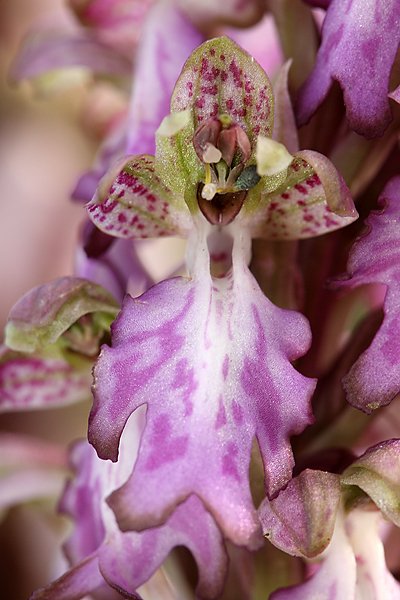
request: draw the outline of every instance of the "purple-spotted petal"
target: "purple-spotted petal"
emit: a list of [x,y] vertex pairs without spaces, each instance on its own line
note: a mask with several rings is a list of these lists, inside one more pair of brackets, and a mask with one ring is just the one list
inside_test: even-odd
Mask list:
[[100,183],[96,194],[87,207],[90,218],[99,229],[112,236],[123,238],[143,238],[185,234],[191,229],[192,223],[189,211],[184,201],[172,193],[162,182],[154,170],[154,157],[143,155],[123,159],[111,168]]
[[54,35],[46,33],[42,33],[27,38],[19,54],[12,67],[10,75],[15,81],[37,77],[47,73],[51,70],[75,66],[87,67],[95,73],[130,76],[132,68],[130,61],[119,55],[110,47],[89,36],[74,36],[63,34]]
[[348,265],[349,279],[337,285],[349,288],[371,283],[381,283],[387,286],[387,290],[384,303],[384,320],[369,348],[357,360],[343,381],[348,401],[354,406],[368,412],[388,403],[400,392],[400,364],[399,360],[400,348],[400,314],[398,308],[398,299],[400,291],[400,270],[398,266],[398,256],[400,217],[400,177],[396,177],[389,182],[380,196],[380,205],[386,207],[380,212],[372,213],[367,221],[369,232],[358,240],[353,247]]
[[138,51],[129,114],[126,153],[130,154],[155,153],[155,132],[162,120],[169,112],[170,99],[177,79],[185,61],[193,50],[205,39],[177,7],[175,3],[167,2],[157,2],[148,15],[144,26]]
[[371,498],[385,516],[398,526],[400,526],[400,508],[399,504],[400,490],[400,440],[390,440],[379,444],[371,448],[344,471],[341,477],[342,484],[352,486],[357,486]]
[[187,61],[176,84],[171,101],[171,112],[177,112],[189,109],[193,111],[194,127],[208,118],[220,114],[227,114],[246,131],[253,148],[255,147],[256,139],[259,134],[270,137],[272,133],[273,119],[273,96],[270,82],[264,71],[252,57],[229,38],[221,37],[206,42],[196,49]]
[[78,370],[63,360],[23,354],[11,351],[4,346],[0,351],[0,412],[52,408],[69,404],[88,399],[90,395],[91,373],[91,362],[86,365],[82,365]]
[[273,500],[265,499],[259,509],[259,514],[263,529],[264,536],[275,545],[287,553],[296,556],[314,557],[321,553],[328,545],[332,537],[338,508],[340,500],[340,486],[339,479],[336,475],[321,471],[306,470],[290,481],[287,487]]
[[188,111],[190,117],[186,126],[172,136],[157,136],[157,169],[166,184],[178,193],[185,194],[186,201],[193,204],[194,211],[197,211],[196,192],[198,183],[203,177],[203,167],[196,153],[193,143],[194,133],[198,126],[210,117],[226,114],[243,129],[249,140],[254,155],[257,135],[271,136],[273,120],[273,99],[271,85],[267,76],[258,63],[233,41],[225,37],[220,37],[206,42],[197,48],[188,59],[175,86],[171,101],[171,113],[178,113]]
[[254,237],[279,240],[301,239],[324,234],[346,226],[356,220],[358,216],[349,191],[342,178],[329,160],[319,153],[310,151],[301,151],[296,154],[294,159],[288,169],[286,180],[274,191],[268,194],[264,193],[258,207],[249,203],[246,221]]
[[[306,352],[309,342],[309,330],[306,321],[297,313],[276,308],[266,299],[243,263],[236,257],[232,276],[212,280],[207,270],[192,280],[180,278],[160,283],[138,299],[127,298],[120,316],[113,327],[113,348],[104,347],[95,370],[95,401],[90,420],[89,437],[101,457],[117,460],[119,438],[131,413],[143,404],[147,404],[147,422],[133,474],[127,483],[110,497],[110,502],[123,529],[143,529],[164,522],[177,504],[193,493],[200,497],[228,537],[235,543],[253,546],[260,541],[259,525],[250,494],[248,472],[253,436],[257,437],[265,467],[267,492],[273,495],[290,479],[293,461],[288,436],[302,430],[311,420],[309,401],[315,382],[302,376],[289,363]],[[199,256],[207,257],[206,248],[199,248]]]
[[316,66],[299,94],[297,116],[301,125],[307,122],[326,96],[334,79],[338,81],[343,90],[349,124],[357,132],[368,137],[381,135],[391,119],[388,98],[390,73],[395,59],[400,37],[400,3],[396,0],[387,0],[383,2],[376,0],[331,0],[322,29],[322,43],[318,53]]
[[[117,313],[118,305],[110,293],[98,285],[76,277],[63,277],[46,284],[35,287],[22,297],[13,307],[10,312],[6,328],[6,336],[5,341],[8,347],[14,350],[22,352],[31,352],[40,350],[54,343],[84,316],[89,314],[104,313],[111,320]],[[71,342],[74,336],[70,332]]]

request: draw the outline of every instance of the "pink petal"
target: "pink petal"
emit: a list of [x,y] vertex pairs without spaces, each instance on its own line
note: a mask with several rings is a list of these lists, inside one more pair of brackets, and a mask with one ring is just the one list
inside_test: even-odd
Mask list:
[[387,291],[384,303],[384,320],[369,348],[357,360],[343,381],[348,401],[354,406],[367,412],[371,412],[381,406],[388,404],[400,392],[400,363],[398,359],[400,352],[400,324],[398,308],[398,298],[400,291],[400,274],[397,254],[400,217],[399,207],[400,197],[400,177],[395,177],[387,184],[380,197],[380,204],[386,207],[380,212],[371,213],[367,221],[369,232],[358,240],[353,247],[348,265],[349,280],[337,284],[341,287],[353,287],[370,283],[381,283],[387,285]]
[[151,577],[175,546],[186,546],[192,553],[198,567],[199,579],[196,591],[196,598],[207,600],[219,598],[222,591],[227,568],[227,558],[221,535],[212,517],[205,510],[201,502],[196,496],[192,496],[179,506],[163,526],[149,529],[141,533],[116,533],[108,538],[99,551],[100,570],[111,586],[131,594]]
[[204,39],[199,32],[176,6],[170,2],[156,2],[145,21],[137,56],[127,129],[128,135],[126,150],[126,154],[154,154],[155,148],[155,132],[162,120],[170,111],[170,100],[175,83],[186,60],[190,54]]
[[116,53],[113,49],[91,37],[82,35],[78,37],[60,33],[56,35],[44,32],[27,38],[18,55],[12,67],[10,75],[13,80],[17,81],[37,77],[55,69],[76,66],[87,67],[95,73],[130,76],[132,67],[130,61]]
[[5,432],[1,432],[0,437],[0,468],[5,469],[28,466],[54,467],[67,468],[67,455],[66,450],[61,446],[32,436]]
[[92,28],[100,39],[105,41],[113,47],[118,48],[127,54],[131,54],[136,48],[139,42],[143,25],[150,8],[154,4],[154,0],[111,0],[69,0],[69,5],[84,26]]
[[[139,295],[145,291],[152,285],[153,281],[139,259],[133,242],[128,240],[112,238],[103,233],[90,222],[88,222],[88,234],[84,248],[78,248],[75,259],[75,271],[79,276],[98,284],[107,290],[121,303],[127,291],[135,295]],[[111,241],[108,248],[97,255],[95,246],[100,237],[99,246],[103,242],[108,243],[107,238]]]
[[306,123],[327,95],[333,80],[337,80],[342,87],[350,127],[362,135],[373,137],[381,135],[391,120],[388,98],[390,73],[396,56],[400,35],[400,6],[397,0],[387,0],[380,2],[373,0],[331,0],[322,29],[322,42],[315,67],[300,93],[298,103],[298,121],[302,124]]
[[88,206],[88,212],[91,219],[100,230],[110,235],[122,238],[143,238],[182,234],[189,230],[191,226],[191,219],[189,211],[183,199],[176,198],[174,194],[163,184],[155,172],[154,165],[154,157],[143,155],[135,157],[125,158],[111,168],[109,173],[102,180],[95,196]]
[[346,531],[354,552],[357,565],[357,578],[355,594],[355,598],[373,598],[377,600],[400,600],[400,584],[389,571],[386,565],[384,547],[379,534],[382,519],[379,512],[358,510],[354,510],[346,517]]
[[215,518],[226,536],[235,543],[253,546],[259,543],[259,525],[249,490],[248,471],[253,436],[257,437],[264,462],[268,494],[274,494],[290,479],[293,459],[288,438],[305,427],[311,419],[309,400],[314,388],[314,381],[302,377],[289,363],[306,352],[309,342],[309,326],[299,314],[274,307],[262,294],[246,267],[241,263],[230,277],[212,280],[206,272],[190,281],[180,278],[161,283],[136,300],[127,297],[120,315],[113,327],[113,348],[103,347],[95,372],[95,401],[90,420],[89,437],[102,458],[117,459],[119,438],[130,414],[147,402],[147,422],[133,474],[127,483],[110,497],[110,503],[123,529],[144,529],[164,522],[175,506],[193,493],[198,495]]
[[224,33],[252,56],[253,56],[267,74],[272,78],[279,69],[284,61],[282,50],[279,41],[279,36],[273,18],[271,14],[266,14],[261,21],[254,26],[243,28],[228,28],[224,27]]

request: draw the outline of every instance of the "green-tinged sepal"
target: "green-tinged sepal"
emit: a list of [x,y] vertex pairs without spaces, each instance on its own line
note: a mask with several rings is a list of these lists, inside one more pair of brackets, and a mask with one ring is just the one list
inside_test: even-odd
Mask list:
[[354,505],[365,501],[368,496],[387,518],[395,524],[400,527],[400,440],[390,440],[381,443],[371,448],[344,471],[341,477],[341,483],[343,487],[346,508],[350,510]]
[[59,342],[62,348],[69,348],[84,355],[91,356],[95,355],[94,345],[98,348],[99,341],[103,335],[109,328],[119,309],[117,302],[105,289],[98,285],[76,277],[63,277],[46,284],[36,287],[23,296],[11,310],[5,332],[5,343],[12,350],[28,353],[39,352]]

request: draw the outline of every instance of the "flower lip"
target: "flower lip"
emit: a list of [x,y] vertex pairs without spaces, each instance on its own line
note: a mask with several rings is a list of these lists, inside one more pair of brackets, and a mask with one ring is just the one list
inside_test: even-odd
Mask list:
[[225,226],[233,221],[240,211],[247,195],[247,190],[243,190],[234,192],[222,193],[215,193],[211,200],[206,199],[203,194],[203,192],[205,185],[201,183],[197,187],[197,199],[200,210],[207,220],[213,225]]

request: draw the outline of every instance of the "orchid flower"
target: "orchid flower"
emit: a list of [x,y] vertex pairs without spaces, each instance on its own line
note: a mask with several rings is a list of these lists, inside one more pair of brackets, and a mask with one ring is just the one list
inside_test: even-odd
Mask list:
[[118,304],[108,292],[97,285],[78,278],[65,277],[33,289],[17,302],[11,311],[6,329],[5,345],[0,348],[0,412],[60,406],[86,399],[90,396],[91,368],[98,353],[99,345],[109,330],[110,325],[118,310]]
[[321,564],[308,580],[297,586],[276,591],[271,597],[275,600],[300,600],[314,598],[326,598],[331,600],[349,598],[373,598],[377,600],[392,600],[400,598],[400,585],[387,569],[380,531],[384,518],[398,527],[400,523],[398,506],[399,466],[399,440],[391,440],[371,448],[362,456],[345,469],[341,476],[319,471],[306,470],[291,481],[286,489],[274,500],[264,502],[260,508],[260,516],[263,526],[264,533],[271,542],[290,554],[310,559],[320,557]]
[[288,436],[301,431],[311,420],[309,402],[316,382],[299,374],[290,363],[306,352],[310,342],[308,325],[300,314],[275,308],[261,292],[247,267],[251,251],[251,238],[294,239],[321,234],[352,222],[357,217],[346,186],[328,160],[314,152],[299,152],[292,156],[282,144],[271,139],[273,124],[273,97],[269,80],[256,62],[229,39],[221,38],[204,43],[188,59],[172,94],[171,111],[158,130],[156,158],[144,155],[123,160],[106,175],[88,208],[92,221],[108,234],[129,238],[179,234],[188,236],[187,262],[189,277],[163,281],[138,299],[127,297],[112,330],[112,348],[103,347],[94,372],[95,400],[90,419],[89,438],[101,458],[117,461],[119,438],[132,411],[147,403],[147,422],[134,470],[127,482],[108,499],[122,530],[141,530],[163,524],[183,500],[196,493],[215,518],[224,535],[234,543],[256,547],[260,541],[259,524],[250,494],[248,472],[252,440],[256,436],[264,465],[267,494],[273,497],[290,479],[293,462]]

